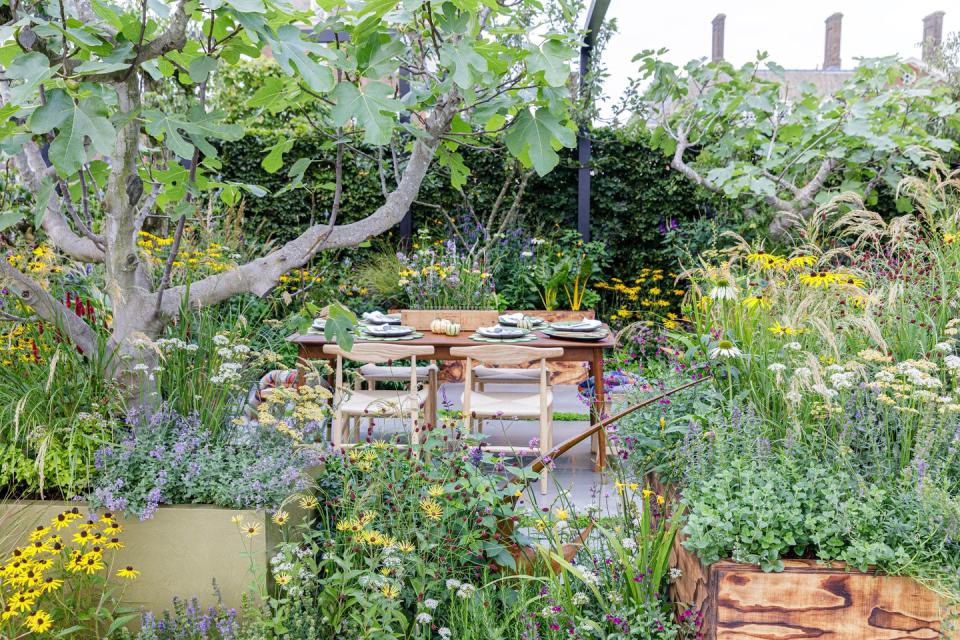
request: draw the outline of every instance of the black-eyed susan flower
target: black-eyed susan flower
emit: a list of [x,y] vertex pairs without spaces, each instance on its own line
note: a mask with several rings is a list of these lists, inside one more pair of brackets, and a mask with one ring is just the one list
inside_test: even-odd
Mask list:
[[117,571],[117,576],[124,579],[133,580],[137,578],[141,573],[132,566],[125,566]]
[[245,535],[249,538],[253,538],[261,533],[262,526],[259,522],[245,523],[242,530]]
[[771,309],[771,304],[770,299],[760,293],[746,297],[742,302],[742,304],[749,309],[753,310],[758,308],[763,309]]
[[312,496],[301,496],[298,502],[300,507],[300,508],[309,510],[317,507],[319,503],[316,497]]
[[63,587],[64,582],[63,580],[51,577],[47,577],[38,588],[38,590],[41,594],[58,590]]
[[289,520],[289,514],[285,511],[279,510],[271,518],[274,524],[281,526],[286,524]]
[[799,279],[802,284],[815,288],[820,288],[829,286],[837,281],[837,275],[830,272],[824,271],[818,271],[803,274],[799,276]]
[[52,616],[47,612],[38,609],[26,617],[25,622],[28,630],[34,633],[44,633],[48,631],[52,628],[53,624]]
[[103,563],[102,558],[99,554],[88,554],[81,560],[80,564],[82,569],[87,575],[91,575],[106,568],[106,565]]
[[124,546],[118,537],[113,537],[104,543],[104,548],[112,550],[118,550],[123,548]]
[[561,508],[557,508],[554,512],[555,518],[560,521],[565,521],[569,518],[569,514],[566,509]]
[[13,594],[9,602],[9,605],[14,611],[19,613],[29,611],[33,606],[36,600],[36,596],[23,592]]
[[445,494],[444,488],[440,484],[436,484],[428,487],[428,493],[430,497],[437,498]]
[[291,576],[287,573],[278,573],[274,575],[274,580],[277,585],[284,586],[288,584],[291,580]]
[[51,531],[50,527],[47,527],[40,525],[30,533],[29,537],[29,541],[34,542],[40,540],[46,536]]

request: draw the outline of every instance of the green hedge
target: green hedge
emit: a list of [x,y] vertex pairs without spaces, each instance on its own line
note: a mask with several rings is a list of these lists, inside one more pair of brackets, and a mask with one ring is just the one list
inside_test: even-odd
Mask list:
[[[615,270],[626,276],[643,266],[666,265],[675,260],[676,246],[667,247],[660,226],[665,221],[676,219],[682,232],[686,224],[695,228],[717,203],[670,169],[666,158],[646,145],[644,140],[631,139],[612,129],[596,129],[593,134],[591,233],[594,239],[606,242]],[[260,239],[288,240],[313,221],[324,221],[332,201],[333,149],[328,141],[312,136],[298,136],[282,170],[270,175],[260,165],[266,149],[286,134],[263,130],[251,132],[242,140],[222,146],[223,178],[257,184],[274,194],[287,184],[286,169],[298,157],[314,158],[305,181],[313,188],[257,198],[249,197],[244,205],[247,231]],[[577,166],[575,150],[566,150],[558,167],[547,176],[530,178],[519,217],[532,233],[544,233],[557,226],[575,228],[577,211]],[[374,160],[360,156],[350,156],[345,173],[340,221],[347,222],[362,218],[382,203],[382,194]],[[465,188],[477,213],[489,211],[509,167],[497,154],[465,150],[464,159],[472,173]],[[463,210],[463,197],[452,188],[443,170],[435,165],[424,181],[419,201],[444,207],[454,218]],[[441,218],[433,207],[414,205],[414,226],[434,224]],[[688,244],[697,245],[702,241],[703,232],[691,234]],[[687,246],[695,254],[699,246]]]

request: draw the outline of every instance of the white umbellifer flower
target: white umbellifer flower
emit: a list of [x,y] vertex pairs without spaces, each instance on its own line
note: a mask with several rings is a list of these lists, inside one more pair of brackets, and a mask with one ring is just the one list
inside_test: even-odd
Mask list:
[[786,399],[793,404],[797,404],[801,401],[802,397],[799,391],[793,390],[784,395]]
[[630,550],[634,550],[638,547],[634,539],[628,537],[621,540],[621,544],[625,549]]
[[831,373],[835,373],[844,371],[844,366],[837,364],[832,364],[826,367],[826,371]]
[[533,253],[530,251],[522,251],[520,255],[525,258],[529,258],[533,256]]
[[852,372],[843,372],[841,373],[835,373],[830,376],[831,384],[837,389],[853,388],[856,375]]
[[230,341],[228,337],[220,334],[217,334],[212,339],[213,343],[218,346],[224,346],[228,345]]
[[779,363],[772,363],[767,367],[769,371],[776,373],[782,372],[786,369],[786,365]]
[[427,625],[431,623],[433,619],[431,615],[425,612],[422,612],[417,615],[416,620],[418,623]]
[[584,572],[582,577],[582,581],[587,584],[593,586],[600,586],[600,581],[599,577],[595,574],[591,572]]
[[799,351],[802,347],[800,343],[796,341],[791,341],[783,345],[783,348],[788,350]]
[[538,238],[534,238],[529,242],[533,245],[539,245],[544,244],[545,240]]
[[456,593],[457,596],[463,599],[470,598],[474,593],[477,589],[471,584],[467,583],[463,583],[459,588]]
[[148,366],[146,364],[142,363],[137,363],[133,368],[134,371],[144,371],[144,372],[148,370]]
[[217,350],[217,354],[222,358],[231,358],[233,355],[233,350],[228,347],[222,347]]
[[446,627],[441,627],[437,632],[440,637],[444,640],[449,640],[452,634],[451,630]]
[[610,591],[606,594],[609,601],[614,604],[619,604],[623,602],[623,595],[617,592]]
[[710,290],[709,297],[715,300],[736,300],[738,291],[736,287],[727,283],[726,285],[719,285],[715,286]]
[[944,358],[945,365],[949,370],[954,371],[960,369],[960,356],[954,355],[949,355]]
[[949,342],[939,342],[934,347],[935,350],[945,353],[950,353],[953,349],[953,345]]
[[670,580],[674,581],[680,579],[683,575],[682,570],[678,567],[672,567],[669,571],[669,576]]
[[436,609],[439,605],[439,601],[434,599],[427,599],[423,601],[425,607],[432,610]]
[[802,378],[808,378],[811,374],[811,370],[807,367],[799,367],[794,372],[795,376]]
[[734,358],[742,356],[742,352],[731,340],[722,339],[717,342],[715,347],[709,351],[709,357],[712,359],[716,359],[720,357],[725,358]]
[[581,606],[587,604],[589,601],[589,596],[582,592],[576,592],[572,597],[572,603],[577,606]]
[[460,588],[462,584],[461,582],[455,579],[448,579],[445,584],[446,584],[446,588],[450,590],[454,590]]
[[195,352],[199,349],[199,345],[195,344],[189,344],[184,347],[188,352]]

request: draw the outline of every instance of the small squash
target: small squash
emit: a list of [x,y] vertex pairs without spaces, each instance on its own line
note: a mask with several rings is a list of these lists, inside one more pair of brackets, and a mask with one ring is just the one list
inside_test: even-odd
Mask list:
[[524,315],[518,320],[517,325],[518,328],[528,330],[532,330],[535,325],[534,319],[532,317]]
[[447,320],[439,318],[432,320],[430,325],[430,329],[432,333],[439,334],[444,334],[446,325],[449,324]]
[[451,323],[447,323],[445,330],[445,334],[448,336],[456,336],[460,334],[461,328],[461,324]]

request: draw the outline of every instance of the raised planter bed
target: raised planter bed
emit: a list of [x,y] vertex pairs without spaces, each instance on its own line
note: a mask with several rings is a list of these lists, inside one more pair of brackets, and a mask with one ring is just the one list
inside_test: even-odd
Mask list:
[[[764,572],[759,566],[726,560],[707,565],[683,545],[683,535],[678,535],[671,551],[670,566],[680,569],[682,575],[670,585],[670,594],[679,612],[689,608],[702,616],[701,634],[704,640],[787,640],[810,638],[825,640],[891,640],[959,638],[954,620],[955,613],[932,591],[911,578],[859,571],[839,562],[819,563],[813,560],[784,560],[785,569],[781,572]],[[675,489],[651,475],[648,480],[656,492],[675,497]]]
[[[204,606],[216,604],[212,582],[215,578],[225,605],[239,608],[244,594],[260,592],[264,588],[270,554],[282,540],[280,530],[263,511],[225,509],[208,505],[166,505],[160,507],[152,519],[141,521],[132,517],[118,519],[124,530],[121,537],[125,547],[117,552],[116,566],[132,565],[142,572],[140,578],[128,584],[124,596],[125,603],[159,612],[172,607],[172,596],[187,597],[197,596]],[[4,511],[13,511],[13,526],[19,534],[6,539],[24,540],[26,532],[51,519],[64,510],[77,506],[85,510],[84,503],[53,501],[25,501],[21,502],[0,502],[0,521],[9,522],[3,519]],[[244,523],[259,523],[261,533],[251,538],[242,537],[231,519],[238,514]],[[299,513],[291,513],[291,522],[298,522]],[[255,575],[250,574],[251,562]],[[4,556],[8,550],[0,549]]]

